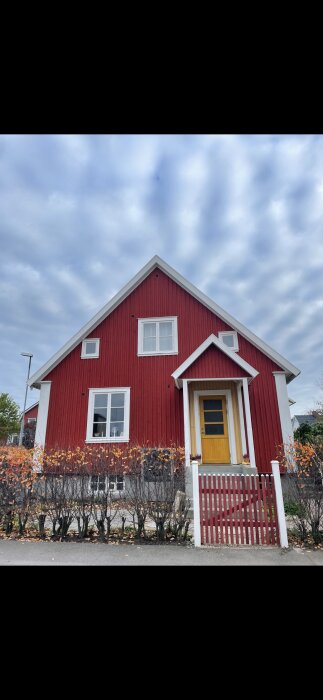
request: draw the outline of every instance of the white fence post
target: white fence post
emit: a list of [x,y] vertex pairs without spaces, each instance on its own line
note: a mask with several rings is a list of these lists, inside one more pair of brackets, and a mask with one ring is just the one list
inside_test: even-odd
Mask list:
[[282,548],[288,548],[288,540],[284,506],[282,490],[280,473],[279,468],[279,462],[275,460],[270,462],[271,464],[275,487],[277,511],[278,522],[280,538],[280,544]]
[[199,486],[198,465],[198,461],[192,461],[191,465],[192,473],[193,500],[193,506],[194,528],[194,544],[197,548],[201,546],[201,539],[200,516]]

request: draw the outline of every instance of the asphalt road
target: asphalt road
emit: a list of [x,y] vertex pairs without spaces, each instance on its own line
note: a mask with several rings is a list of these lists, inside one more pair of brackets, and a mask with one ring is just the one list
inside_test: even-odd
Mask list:
[[37,542],[27,542],[11,540],[0,540],[0,566],[116,566],[237,566],[293,566],[297,565],[304,566],[323,565],[323,550],[305,550],[296,548],[287,550],[271,547],[232,547],[196,548],[192,546],[164,545],[124,545],[83,543]]

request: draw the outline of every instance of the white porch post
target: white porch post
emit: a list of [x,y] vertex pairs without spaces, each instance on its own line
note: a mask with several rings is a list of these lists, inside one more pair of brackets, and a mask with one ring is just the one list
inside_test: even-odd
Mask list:
[[190,435],[189,403],[188,384],[188,380],[183,379],[183,403],[184,425],[184,434],[185,456],[185,476],[186,494],[190,499],[193,496],[190,463],[191,444]]
[[246,420],[247,432],[249,450],[250,466],[256,467],[253,436],[251,416],[250,408],[249,395],[248,383],[247,378],[243,378],[242,380],[244,400]]
[[198,461],[192,461],[191,466],[192,479],[193,493],[193,507],[194,529],[194,543],[195,547],[201,547],[201,538],[200,515],[199,487],[198,465]]
[[270,462],[271,464],[275,487],[276,499],[277,511],[278,523],[280,538],[280,546],[283,548],[288,548],[288,540],[286,522],[282,490],[280,473],[279,468],[279,462],[275,460]]
[[242,455],[246,454],[247,450],[245,430],[244,415],[243,411],[242,394],[242,382],[238,382],[237,385],[238,405],[239,413],[240,429],[242,449]]

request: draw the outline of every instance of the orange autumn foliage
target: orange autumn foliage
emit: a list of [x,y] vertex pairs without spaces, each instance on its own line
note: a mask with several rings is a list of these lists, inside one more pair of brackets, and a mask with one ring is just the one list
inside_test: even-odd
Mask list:
[[288,472],[293,473],[300,478],[304,478],[312,476],[319,472],[323,477],[323,462],[322,458],[323,452],[323,445],[314,443],[303,443],[297,440],[296,440],[285,446],[284,450],[280,451],[279,457],[281,461],[287,469]]

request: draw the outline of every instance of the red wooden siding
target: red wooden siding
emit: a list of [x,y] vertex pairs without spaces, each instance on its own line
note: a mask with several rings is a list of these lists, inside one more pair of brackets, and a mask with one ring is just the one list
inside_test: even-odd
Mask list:
[[[230,330],[229,326],[221,320],[161,271],[157,268],[91,333],[92,337],[100,338],[100,358],[81,360],[81,343],[44,379],[52,381],[45,447],[74,447],[85,443],[89,388],[130,386],[130,440],[134,443],[157,445],[184,444],[182,391],[177,389],[171,376],[172,372],[213,332],[216,336],[220,330]],[[239,335],[239,354],[261,373],[250,385],[250,398],[257,465],[260,470],[267,471],[270,461],[277,456],[276,444],[281,443],[282,439],[273,371],[282,369]],[[137,357],[138,317],[178,316],[179,351],[176,356]],[[238,377],[242,371],[237,366]],[[207,363],[208,353],[205,359],[200,361]]]
[[181,376],[181,378],[211,378],[216,377],[220,378],[239,377],[250,377],[250,375],[223,352],[213,345],[208,348]]

